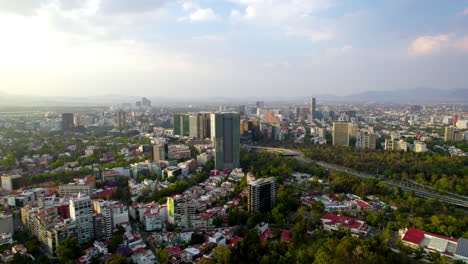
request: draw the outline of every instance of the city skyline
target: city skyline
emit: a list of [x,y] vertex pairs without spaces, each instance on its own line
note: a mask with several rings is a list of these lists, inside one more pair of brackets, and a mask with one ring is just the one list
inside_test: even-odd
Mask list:
[[12,94],[73,96],[89,96],[109,94],[133,94],[153,96],[196,96],[202,94],[231,97],[239,94],[280,96],[295,94],[299,96],[322,93],[344,95],[368,91],[401,90],[423,87],[442,89],[467,88],[464,71],[468,66],[468,7],[465,1],[440,2],[436,1],[365,1],[361,2],[320,0],[304,1],[229,0],[223,1],[141,1],[132,4],[128,1],[91,0],[81,1],[48,0],[32,1],[0,1],[0,27],[4,35],[0,44],[2,92]]

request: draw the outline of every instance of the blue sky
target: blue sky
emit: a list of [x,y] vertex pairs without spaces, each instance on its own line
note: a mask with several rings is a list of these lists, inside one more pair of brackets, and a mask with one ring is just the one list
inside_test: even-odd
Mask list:
[[4,92],[19,94],[89,95],[116,94],[181,97],[224,96],[304,96],[326,94],[350,94],[371,90],[395,90],[425,87],[444,89],[468,87],[468,1],[392,0],[206,0],[0,0],[0,83]]

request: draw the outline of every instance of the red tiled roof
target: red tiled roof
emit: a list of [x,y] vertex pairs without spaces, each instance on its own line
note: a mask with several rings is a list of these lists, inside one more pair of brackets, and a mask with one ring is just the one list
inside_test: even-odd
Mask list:
[[366,202],[361,200],[356,200],[356,202],[359,207],[366,208],[372,208],[372,206]]
[[408,228],[408,229],[403,238],[401,239],[404,241],[410,242],[419,245],[424,238],[425,231],[413,228]]

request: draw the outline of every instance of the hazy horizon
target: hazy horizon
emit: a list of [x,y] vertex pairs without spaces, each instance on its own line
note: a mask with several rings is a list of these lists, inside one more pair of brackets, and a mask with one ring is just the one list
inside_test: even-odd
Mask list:
[[126,95],[156,97],[218,97],[235,98],[251,96],[256,97],[292,97],[312,95],[351,95],[366,91],[388,91],[412,89],[422,87],[441,89],[468,88],[466,73],[468,66],[468,1],[399,0],[395,1],[307,0],[192,0],[188,1],[150,0],[133,1],[125,0],[0,0],[0,30],[3,34],[0,43],[0,92],[14,95],[83,96]]

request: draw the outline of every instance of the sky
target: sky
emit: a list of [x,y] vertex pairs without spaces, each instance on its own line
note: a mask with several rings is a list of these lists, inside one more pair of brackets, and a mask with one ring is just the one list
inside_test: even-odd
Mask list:
[[111,94],[141,96],[187,97],[312,96],[323,94],[346,95],[365,91],[410,89],[420,87],[441,89],[468,88],[468,1],[463,0],[195,0],[0,0],[0,91],[11,94],[74,96],[87,96]]

